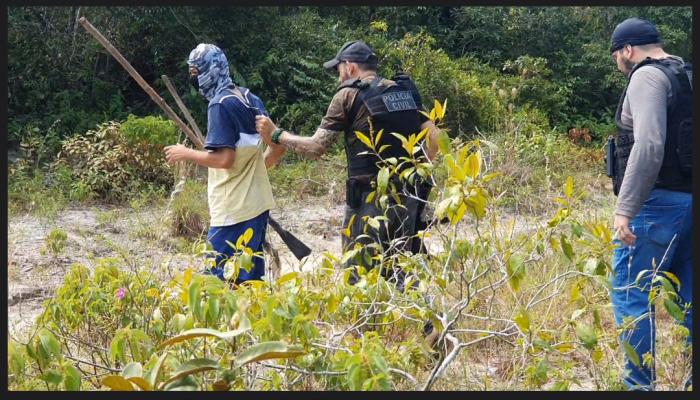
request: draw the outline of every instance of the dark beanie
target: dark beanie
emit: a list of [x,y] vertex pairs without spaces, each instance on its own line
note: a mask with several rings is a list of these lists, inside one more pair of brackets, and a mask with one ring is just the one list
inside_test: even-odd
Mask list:
[[661,37],[655,25],[649,21],[637,18],[629,18],[618,24],[612,34],[610,51],[612,53],[628,44],[634,46],[661,42]]

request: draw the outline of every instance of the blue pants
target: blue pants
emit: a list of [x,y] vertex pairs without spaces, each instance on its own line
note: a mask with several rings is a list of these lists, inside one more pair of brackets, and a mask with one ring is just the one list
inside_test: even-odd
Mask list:
[[[683,310],[685,303],[692,303],[692,252],[691,248],[692,194],[661,189],[653,189],[639,212],[630,222],[630,229],[637,236],[633,246],[626,246],[616,239],[619,246],[613,253],[613,265],[614,273],[611,279],[613,289],[611,297],[617,325],[622,325],[624,319],[640,318],[632,328],[623,332],[620,339],[632,345],[642,362],[637,367],[627,356],[624,382],[629,389],[642,390],[651,390],[654,377],[651,368],[643,365],[643,355],[650,352],[655,357],[655,331],[654,308],[650,309],[648,297],[651,285],[652,275],[647,273],[636,285],[635,281],[640,271],[652,269],[652,260],[655,260],[657,271],[668,271],[674,274],[680,282],[680,288],[675,288],[680,297],[679,304]],[[682,324],[691,332],[687,342],[692,343],[692,313],[689,309]]]
[[206,271],[224,280],[224,265],[226,260],[234,254],[235,250],[227,241],[235,246],[239,238],[250,227],[253,231],[253,236],[246,246],[253,250],[254,254],[260,252],[260,256],[253,256],[253,268],[248,272],[241,268],[238,276],[235,282],[237,284],[250,280],[260,280],[265,273],[265,262],[262,256],[263,246],[268,219],[269,211],[266,211],[261,214],[249,220],[228,226],[211,227],[209,228],[207,240],[211,243],[213,248],[217,253],[215,258],[216,266],[210,270]]

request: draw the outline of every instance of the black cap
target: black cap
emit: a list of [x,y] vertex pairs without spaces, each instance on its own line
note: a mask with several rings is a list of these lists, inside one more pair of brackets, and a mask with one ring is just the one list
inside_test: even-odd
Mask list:
[[358,40],[347,42],[343,45],[334,58],[324,63],[323,67],[327,69],[335,69],[339,63],[343,61],[347,61],[360,63],[364,63],[372,65],[376,65],[378,60],[376,55],[370,47],[362,41]]
[[612,53],[620,49],[626,45],[641,45],[661,42],[661,36],[655,25],[649,21],[637,18],[628,18],[616,26],[612,34],[610,51]]

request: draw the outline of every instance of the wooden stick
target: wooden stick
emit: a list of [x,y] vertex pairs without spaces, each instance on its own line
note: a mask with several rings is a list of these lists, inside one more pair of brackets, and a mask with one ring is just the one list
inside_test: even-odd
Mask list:
[[154,90],[140,75],[122,55],[85,17],[81,17],[79,21],[84,28],[92,35],[96,38],[96,39],[124,68],[151,98],[166,114],[169,118],[175,122],[178,126],[199,149],[204,149],[204,142],[185,124]]
[[178,94],[174,86],[171,82],[167,75],[162,75],[161,77],[170,93],[173,97],[180,110],[183,114],[191,127],[202,141],[204,141],[204,137],[202,133],[191,114]]

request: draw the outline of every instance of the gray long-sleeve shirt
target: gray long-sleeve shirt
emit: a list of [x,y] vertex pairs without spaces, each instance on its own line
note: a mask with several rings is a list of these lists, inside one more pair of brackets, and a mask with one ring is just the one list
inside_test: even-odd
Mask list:
[[[667,105],[673,94],[671,83],[666,75],[659,69],[653,66],[642,66],[632,75],[622,107],[621,118],[622,125],[633,130],[634,142],[627,164],[623,181],[619,192],[615,214],[634,218],[649,195],[657,178],[663,161],[667,122]],[[672,56],[673,59],[683,62],[680,57]]]

